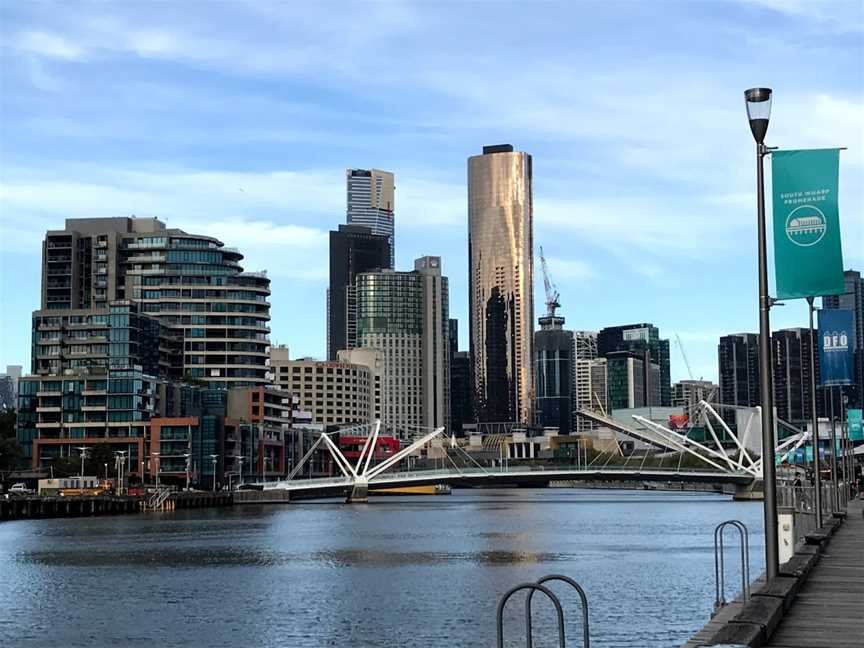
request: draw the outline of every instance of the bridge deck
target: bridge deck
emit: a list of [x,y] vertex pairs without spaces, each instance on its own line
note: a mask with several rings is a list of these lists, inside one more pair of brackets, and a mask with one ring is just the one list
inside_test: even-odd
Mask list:
[[834,535],[819,562],[808,578],[791,609],[785,616],[767,645],[776,648],[860,648],[864,643],[864,519],[862,515],[864,501],[858,500],[849,503],[847,520]]

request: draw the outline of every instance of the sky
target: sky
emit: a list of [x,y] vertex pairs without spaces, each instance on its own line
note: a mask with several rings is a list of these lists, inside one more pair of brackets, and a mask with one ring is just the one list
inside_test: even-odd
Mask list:
[[[672,342],[672,380],[689,378],[678,337],[695,378],[717,379],[717,338],[727,333],[758,330],[754,147],[745,116],[743,90],[756,85],[774,88],[774,106],[766,143],[786,148],[849,147],[841,153],[840,205],[845,267],[864,270],[864,10],[861,3],[764,0],[709,2],[257,2],[3,2],[0,11],[0,364],[30,364],[30,313],[39,306],[41,243],[46,229],[62,229],[66,217],[156,216],[172,227],[217,237],[244,252],[246,270],[266,270],[272,280],[272,342],[289,345],[291,356],[325,356],[328,231],[345,221],[345,168],[381,168],[396,174],[396,266],[407,271],[421,255],[439,255],[450,282],[450,314],[460,320],[460,347],[467,350],[467,159],[489,144],[507,143],[534,156],[535,317],[542,314],[544,296],[538,249],[542,245],[568,328],[585,329],[652,321]],[[773,328],[807,326],[806,304],[801,299],[772,310]]]

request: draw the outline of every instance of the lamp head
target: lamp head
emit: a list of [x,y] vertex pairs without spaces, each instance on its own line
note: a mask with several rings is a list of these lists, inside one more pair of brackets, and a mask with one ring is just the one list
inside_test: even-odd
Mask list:
[[748,118],[752,133],[756,142],[762,144],[766,135],[770,117],[772,98],[772,90],[769,88],[752,88],[745,91],[745,101]]

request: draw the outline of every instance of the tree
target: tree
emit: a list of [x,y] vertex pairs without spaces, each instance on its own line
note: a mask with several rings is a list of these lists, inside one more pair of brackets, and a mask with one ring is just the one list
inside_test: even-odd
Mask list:
[[0,412],[0,470],[13,470],[17,468],[22,458],[21,448],[17,440],[16,429],[16,411],[13,409],[8,409]]

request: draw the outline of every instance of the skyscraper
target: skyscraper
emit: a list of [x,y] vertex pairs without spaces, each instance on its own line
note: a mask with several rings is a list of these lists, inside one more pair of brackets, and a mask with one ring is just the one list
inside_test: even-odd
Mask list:
[[[718,346],[719,403],[744,407],[752,407],[760,405],[758,349],[758,334],[752,333],[729,334],[720,338]],[[728,424],[735,424],[735,413],[725,409],[721,414]]]
[[359,273],[391,267],[390,246],[386,236],[373,234],[370,228],[358,225],[340,225],[337,231],[330,231],[329,248],[329,286],[327,292],[327,355],[329,361],[337,361],[337,351],[356,347],[356,308],[354,288],[354,280]]
[[543,427],[557,427],[560,434],[570,434],[572,417],[573,403],[571,398],[573,391],[573,379],[574,337],[571,331],[563,329],[564,318],[559,316],[544,316],[539,318],[541,330],[534,332],[534,347],[535,387],[536,391],[535,412],[536,424]]
[[826,296],[822,297],[822,306],[826,309],[844,309],[852,311],[855,331],[853,349],[854,356],[853,371],[853,385],[842,387],[842,391],[849,397],[848,407],[855,408],[861,408],[864,403],[864,281],[859,271],[847,270],[844,274],[844,292],[840,295]]
[[375,169],[346,169],[347,204],[346,215],[347,223],[369,227],[374,234],[388,237],[390,252],[390,262],[388,267],[395,268],[395,227],[394,216],[395,202],[394,198],[395,190],[394,177],[392,173]]
[[423,257],[416,260],[414,272],[399,272],[388,269],[358,274],[355,281],[357,302],[357,346],[380,350],[384,353],[383,424],[389,432],[400,435],[416,431],[416,427],[432,428],[442,426],[449,427],[450,406],[449,399],[450,380],[449,371],[449,303],[447,278],[441,275],[440,257]]
[[34,324],[55,311],[75,309],[70,317],[89,317],[95,309],[108,318],[109,302],[131,299],[141,304],[141,313],[158,319],[166,334],[175,338],[181,358],[178,371],[193,378],[206,381],[216,389],[267,384],[267,364],[270,281],[264,273],[244,272],[240,264],[243,254],[214,238],[166,228],[165,224],[154,218],[121,217],[117,218],[67,219],[63,230],[48,231],[43,242],[43,263],[41,310],[34,313]]
[[[811,419],[810,339],[809,329],[796,328],[773,331],[771,355],[773,368],[774,402],[777,413],[777,417],[800,427],[806,427]],[[815,355],[815,370],[817,377],[819,370],[818,351]],[[817,413],[822,414],[820,406],[817,398]]]
[[[647,401],[636,407],[647,406],[671,406],[671,370],[669,340],[659,338],[659,328],[649,323],[640,323],[631,325],[608,327],[601,330],[598,334],[597,348],[599,357],[607,357],[609,353],[619,351],[628,351],[641,356],[644,375],[642,381],[646,387]],[[653,375],[659,376],[659,381]]]
[[479,421],[532,423],[534,398],[533,373],[533,213],[532,158],[528,153],[514,151],[511,145],[484,146],[482,155],[469,157],[468,164],[469,271],[470,350],[473,364],[474,402]]
[[463,424],[474,421],[473,417],[472,398],[473,390],[470,379],[471,373],[470,356],[468,352],[459,351],[458,336],[458,320],[451,318],[449,322],[450,366],[450,428],[455,435],[461,436],[463,432]]

